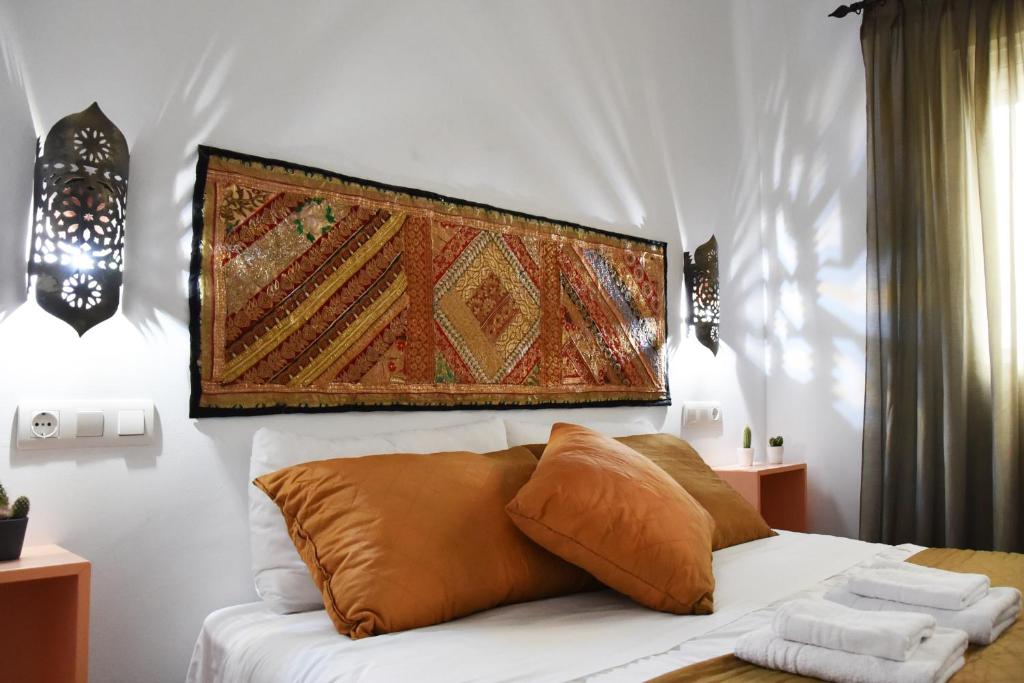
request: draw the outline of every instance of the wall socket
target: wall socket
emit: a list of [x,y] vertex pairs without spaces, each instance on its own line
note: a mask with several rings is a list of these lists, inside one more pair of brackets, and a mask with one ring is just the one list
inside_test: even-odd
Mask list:
[[40,411],[31,416],[30,423],[30,429],[33,436],[41,439],[56,438],[59,432],[59,419],[58,415],[51,411]]
[[119,399],[115,400],[72,400],[26,401],[19,404],[17,416],[16,440],[17,448],[22,450],[103,447],[142,446],[152,443],[155,435],[155,413],[153,401],[144,399]]

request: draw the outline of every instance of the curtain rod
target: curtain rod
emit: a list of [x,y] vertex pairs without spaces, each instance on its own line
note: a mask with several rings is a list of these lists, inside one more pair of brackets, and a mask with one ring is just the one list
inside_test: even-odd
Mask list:
[[841,5],[828,15],[829,17],[842,18],[851,13],[860,14],[866,9],[876,4],[884,2],[886,0],[864,0],[859,2],[855,2],[849,5]]

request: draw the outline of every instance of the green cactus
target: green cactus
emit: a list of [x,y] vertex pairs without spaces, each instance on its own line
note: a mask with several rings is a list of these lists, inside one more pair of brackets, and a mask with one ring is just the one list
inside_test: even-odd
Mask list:
[[777,436],[769,439],[769,445],[772,447],[782,447],[784,442],[783,436]]
[[28,497],[22,496],[17,498],[11,506],[11,519],[21,519],[27,517],[30,509],[30,503]]
[[752,435],[751,430],[749,426],[745,426],[743,433],[743,448],[750,448],[752,441]]
[[27,517],[30,507],[30,503],[28,497],[22,496],[15,500],[13,504],[9,503],[8,495],[1,483],[0,485],[0,520],[11,519],[18,519]]

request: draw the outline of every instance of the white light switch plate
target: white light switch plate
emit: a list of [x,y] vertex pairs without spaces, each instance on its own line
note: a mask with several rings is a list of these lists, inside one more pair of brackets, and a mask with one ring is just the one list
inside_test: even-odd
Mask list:
[[683,412],[683,426],[698,426],[702,425],[707,426],[721,423],[722,417],[722,411],[720,402],[714,401],[688,401],[684,403]]
[[[18,407],[16,437],[17,448],[27,450],[50,449],[66,449],[90,447],[119,447],[148,445],[154,441],[154,406],[152,400],[138,399],[110,400],[38,400],[20,402]],[[36,435],[33,430],[33,418],[42,414],[55,416],[58,426],[50,437],[44,438]],[[128,415],[127,428],[122,428],[122,417],[124,413]],[[50,424],[50,418],[46,417],[46,424]],[[37,427],[36,432],[42,431]]]

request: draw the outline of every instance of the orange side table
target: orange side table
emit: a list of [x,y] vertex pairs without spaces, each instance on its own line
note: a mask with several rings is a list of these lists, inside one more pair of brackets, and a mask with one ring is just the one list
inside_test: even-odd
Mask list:
[[41,683],[86,683],[88,675],[88,638],[91,565],[88,561],[56,545],[26,546],[19,560],[0,562],[0,614],[2,618],[2,634],[0,638],[0,681],[29,681]]
[[713,470],[750,502],[772,528],[803,532],[807,531],[806,506],[806,463],[791,464],[717,467]]

